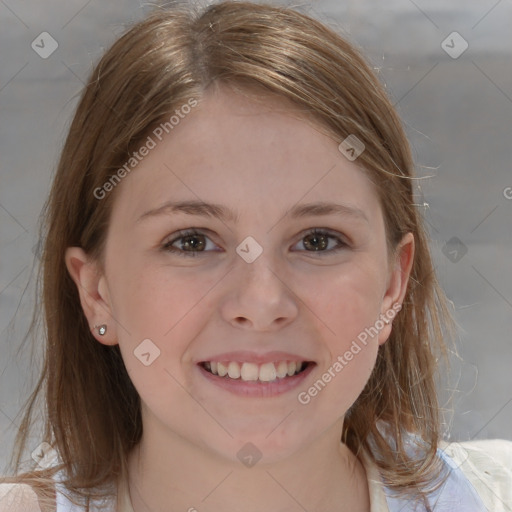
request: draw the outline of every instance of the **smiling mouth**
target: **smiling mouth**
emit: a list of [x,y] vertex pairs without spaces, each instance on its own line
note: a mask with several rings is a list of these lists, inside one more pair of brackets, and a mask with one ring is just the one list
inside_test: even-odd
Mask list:
[[269,383],[295,376],[303,372],[310,366],[316,363],[309,361],[285,361],[271,362],[260,364],[245,362],[228,361],[224,362],[208,361],[198,363],[202,368],[211,374],[224,379],[233,380]]

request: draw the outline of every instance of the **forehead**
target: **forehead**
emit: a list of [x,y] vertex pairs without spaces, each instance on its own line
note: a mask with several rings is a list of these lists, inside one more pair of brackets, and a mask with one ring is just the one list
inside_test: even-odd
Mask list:
[[276,218],[285,209],[301,202],[326,201],[347,203],[364,210],[368,217],[378,218],[380,214],[376,190],[365,172],[354,162],[349,161],[338,149],[339,143],[321,127],[303,114],[288,100],[273,96],[257,96],[236,93],[225,88],[216,88],[207,92],[195,108],[181,118],[161,141],[153,137],[156,145],[149,153],[118,186],[115,210],[123,210],[118,214],[132,219],[153,208],[170,200],[192,200],[223,204],[244,215],[262,217],[265,213]]

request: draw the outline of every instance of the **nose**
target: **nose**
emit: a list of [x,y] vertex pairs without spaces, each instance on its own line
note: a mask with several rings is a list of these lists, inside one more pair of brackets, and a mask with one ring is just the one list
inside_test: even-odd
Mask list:
[[290,277],[282,270],[264,253],[250,264],[242,260],[237,261],[235,270],[230,273],[232,285],[224,299],[222,307],[222,316],[235,327],[259,331],[271,331],[282,328],[292,322],[298,315],[298,299],[291,288]]

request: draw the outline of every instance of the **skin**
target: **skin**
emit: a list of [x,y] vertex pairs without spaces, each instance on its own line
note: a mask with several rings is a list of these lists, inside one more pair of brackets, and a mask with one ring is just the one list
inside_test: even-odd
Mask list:
[[[360,168],[338,151],[338,142],[301,116],[283,98],[262,97],[265,101],[256,103],[223,87],[210,88],[198,106],[118,185],[102,266],[77,247],[68,248],[65,261],[80,293],[83,308],[97,341],[109,345],[119,344],[127,370],[141,397],[144,436],[129,458],[131,500],[135,511],[262,511],[370,510],[365,471],[360,461],[339,441],[345,413],[362,391],[375,364],[378,346],[387,341],[393,325],[387,325],[305,406],[297,401],[298,392],[307,390],[350,347],[353,339],[404,298],[414,252],[413,234],[406,234],[392,259],[388,258],[383,215],[374,186]],[[277,349],[297,354],[317,364],[299,388],[274,397],[240,397],[211,384],[201,374],[195,362],[221,353],[240,349],[263,352]],[[170,200],[196,200],[223,205],[238,212],[238,222],[171,212],[138,218]],[[338,214],[293,219],[285,215],[294,205],[321,201],[341,203],[360,209],[367,219]],[[161,247],[179,236],[177,230],[203,228],[204,251],[195,257],[175,255]],[[333,230],[345,244],[336,254],[337,239],[327,237],[328,248],[314,252],[306,231],[312,228]],[[148,337],[160,349],[160,355],[147,367],[133,354],[138,345]],[[249,264],[235,252],[238,245],[250,235],[264,250],[256,260]],[[253,468],[242,465],[236,453],[250,441],[263,455]],[[93,326],[107,324],[107,334],[100,336]],[[173,246],[183,249],[179,239]]]

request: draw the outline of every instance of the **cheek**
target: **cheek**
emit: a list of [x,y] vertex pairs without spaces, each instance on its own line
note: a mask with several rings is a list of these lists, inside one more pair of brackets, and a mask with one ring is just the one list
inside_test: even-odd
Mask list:
[[[198,420],[198,425],[205,422],[204,413],[185,391],[187,379],[186,368],[188,349],[217,314],[225,289],[219,281],[224,274],[201,273],[197,268],[172,269],[160,265],[126,264],[112,270],[114,287],[112,297],[116,318],[126,329],[119,328],[119,343],[128,373],[147,408],[154,414],[161,414],[162,422],[181,426],[185,418]],[[356,263],[298,271],[289,277],[293,293],[288,299],[297,301],[299,316],[294,320],[316,345],[321,358],[316,381],[299,390],[308,393],[310,401],[307,407],[294,400],[293,405],[305,415],[296,425],[301,430],[312,414],[326,424],[343,415],[361,392],[372,370],[377,352],[377,339],[355,347],[352,342],[379,317],[381,292],[378,266],[370,260],[361,257]],[[151,340],[144,352],[137,350],[143,340]],[[209,427],[215,432],[219,427],[213,423]],[[170,405],[180,403],[178,408]]]
[[352,265],[325,280],[324,290],[316,294],[312,300],[311,307],[316,314],[318,331],[323,334],[322,339],[326,353],[318,370],[317,379],[310,388],[304,390],[302,404],[308,403],[320,414],[325,414],[326,418],[344,414],[357,398],[363,389],[374,367],[378,349],[378,338],[376,329],[381,325],[376,323],[379,318],[383,284],[380,279],[377,267],[370,265],[364,267]]
[[[198,276],[194,277],[185,271],[173,272],[161,267],[147,265],[137,272],[126,270],[118,275],[118,286],[115,292],[115,312],[124,328],[118,330],[118,341],[128,374],[150,414],[162,414],[161,421],[179,424],[182,416],[193,418],[201,415],[195,404],[183,387],[185,380],[184,355],[188,346],[201,330],[206,319],[205,315],[201,314],[202,300],[210,285]],[[179,408],[170,406],[177,403],[181,404]]]
[[320,320],[330,348],[336,351],[336,356],[353,339],[357,337],[364,329],[373,325],[378,318],[380,311],[382,294],[384,287],[378,268],[374,265],[351,264],[323,276],[307,277],[299,286],[303,289],[316,289],[317,291],[311,299],[310,306]]
[[338,419],[344,416],[357,399],[363,390],[372,372],[377,355],[378,345],[375,343],[366,345],[351,345],[334,359],[334,361],[323,369],[309,387],[304,389],[298,397],[299,402],[311,416],[321,418],[326,425],[331,424]]
[[[184,392],[179,383],[184,383],[186,378],[184,365],[188,346],[198,336],[209,316],[204,312],[205,294],[216,282],[210,277],[201,277],[197,272],[193,275],[193,269],[182,269],[178,272],[159,266],[142,265],[137,268],[135,266],[118,268],[112,274],[112,282],[116,282],[111,296],[115,318],[117,322],[117,338],[126,368],[131,379],[142,398],[149,404]],[[168,409],[168,402],[164,409]]]
[[345,284],[344,291],[337,294],[324,304],[322,310],[324,314],[322,318],[323,347],[325,352],[314,377],[300,391],[297,400],[311,416],[319,418],[327,425],[344,416],[362,392],[374,368],[379,346],[377,332],[373,330],[378,316],[378,295],[370,293],[371,287],[367,289],[359,286],[350,286],[349,280],[339,279]]
[[180,336],[176,335],[194,318],[198,327],[198,313],[201,308],[201,302],[209,288],[215,284],[211,277],[202,277],[192,269],[171,270],[159,265],[134,265],[130,268],[118,269],[113,277],[115,284],[112,302],[116,319],[126,328],[119,331],[119,342],[133,345],[147,338],[153,339],[162,349],[169,344],[176,347],[192,335],[184,333]]

